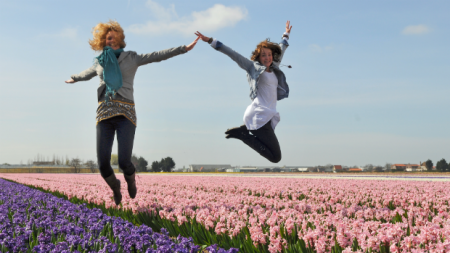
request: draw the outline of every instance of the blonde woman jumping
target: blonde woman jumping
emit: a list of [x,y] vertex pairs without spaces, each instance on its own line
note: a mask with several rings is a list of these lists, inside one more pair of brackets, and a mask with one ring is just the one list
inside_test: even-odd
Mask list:
[[93,29],[93,39],[88,42],[92,49],[102,53],[96,58],[93,66],[77,75],[73,75],[65,83],[72,83],[89,80],[98,75],[101,81],[97,90],[98,101],[97,114],[96,118],[97,122],[96,130],[97,134],[97,156],[100,173],[113,192],[115,204],[119,205],[121,201],[120,182],[116,177],[110,163],[112,148],[115,134],[117,133],[119,167],[123,170],[130,197],[135,198],[137,191],[135,176],[136,169],[131,161],[136,125],[136,116],[134,98],[134,78],[138,67],[150,63],[162,61],[187,52],[193,49],[199,38],[187,46],[180,46],[146,54],[138,54],[133,51],[123,51],[126,45],[124,32],[119,23],[115,21],[110,21],[106,23],[99,23]]

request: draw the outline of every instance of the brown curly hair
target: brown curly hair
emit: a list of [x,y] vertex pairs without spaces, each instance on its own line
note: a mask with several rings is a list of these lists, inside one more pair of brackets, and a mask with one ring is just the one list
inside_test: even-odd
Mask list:
[[111,31],[115,31],[117,34],[117,38],[120,48],[124,48],[126,47],[124,31],[118,22],[113,20],[109,20],[109,22],[105,23],[100,23],[95,26],[92,30],[92,32],[94,37],[92,40],[88,40],[91,47],[94,51],[102,51],[103,49],[106,45],[106,41],[105,39],[107,34]]
[[253,61],[259,60],[260,55],[262,50],[262,48],[267,48],[271,50],[272,51],[273,61],[278,62],[280,61],[281,51],[281,47],[277,44],[269,41],[271,40],[267,39],[258,44],[255,50],[252,52],[251,59]]

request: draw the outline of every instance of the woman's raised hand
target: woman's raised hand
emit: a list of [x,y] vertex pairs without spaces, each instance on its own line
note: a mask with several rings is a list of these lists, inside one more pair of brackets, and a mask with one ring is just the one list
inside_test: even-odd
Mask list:
[[203,40],[201,41],[208,42],[210,38],[205,36],[199,32],[198,31],[194,34],[197,36],[201,39]]
[[198,41],[200,37],[197,37],[192,43],[186,46],[186,50],[188,51],[192,50]]
[[292,26],[290,26],[290,22],[289,19],[286,23],[286,33],[290,33],[292,28]]
[[70,79],[65,81],[65,83],[75,83],[75,82],[72,78]]

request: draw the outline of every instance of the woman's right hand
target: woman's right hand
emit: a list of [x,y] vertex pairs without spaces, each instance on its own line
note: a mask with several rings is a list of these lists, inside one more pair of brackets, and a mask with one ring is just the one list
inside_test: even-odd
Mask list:
[[70,79],[65,81],[65,83],[75,83],[75,82],[72,78]]
[[210,37],[207,37],[202,34],[201,33],[197,31],[195,34],[196,36],[200,37],[201,40],[205,42],[208,42],[210,39]]

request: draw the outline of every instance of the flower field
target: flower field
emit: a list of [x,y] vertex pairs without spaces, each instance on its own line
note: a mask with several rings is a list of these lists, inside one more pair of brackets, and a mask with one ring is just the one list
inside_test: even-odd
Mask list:
[[216,244],[227,249],[234,247],[239,248],[241,252],[450,252],[450,218],[449,214],[450,182],[358,180],[344,179],[300,179],[280,178],[184,176],[147,175],[139,176],[137,180],[138,192],[136,199],[130,199],[126,191],[126,184],[122,176],[117,176],[122,182],[123,201],[121,206],[116,207],[112,199],[112,193],[99,175],[31,174],[0,174],[0,177],[24,184],[36,186],[93,204],[132,212],[137,220],[133,222],[166,228],[172,238],[180,234],[185,237],[192,237],[193,242],[199,245],[209,245]]
[[144,225],[138,227],[120,218],[107,216],[98,209],[90,209],[83,205],[76,205],[47,193],[32,189],[25,186],[0,179],[0,252],[7,252],[198,252],[200,247],[193,244],[191,239],[180,237],[174,240],[170,239],[166,231],[162,233],[154,233],[151,228]]

